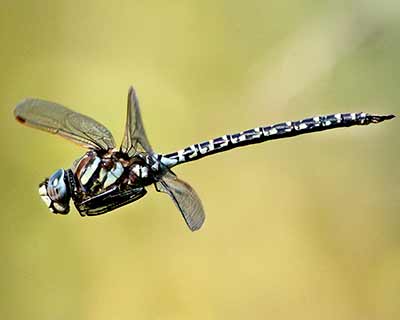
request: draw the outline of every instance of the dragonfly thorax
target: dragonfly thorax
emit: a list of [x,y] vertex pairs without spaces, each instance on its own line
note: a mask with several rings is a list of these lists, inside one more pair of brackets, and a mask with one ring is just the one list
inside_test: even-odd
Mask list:
[[101,156],[94,151],[90,151],[74,162],[72,170],[77,182],[77,192],[84,193],[88,196],[93,196],[116,185],[123,186],[147,185],[153,182],[153,177],[151,168],[146,161],[146,157],[139,154],[133,157],[129,158],[117,151],[111,151]]

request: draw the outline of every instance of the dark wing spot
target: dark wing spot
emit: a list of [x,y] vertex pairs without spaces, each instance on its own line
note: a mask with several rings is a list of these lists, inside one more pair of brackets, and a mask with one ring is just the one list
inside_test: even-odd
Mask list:
[[23,118],[17,115],[16,118],[17,121],[23,124],[27,121]]

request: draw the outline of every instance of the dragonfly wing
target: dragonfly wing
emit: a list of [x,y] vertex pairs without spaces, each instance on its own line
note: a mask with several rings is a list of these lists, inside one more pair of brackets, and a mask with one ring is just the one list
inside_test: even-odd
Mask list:
[[160,180],[156,182],[156,191],[167,193],[173,200],[175,204],[182,214],[182,215],[191,231],[195,231],[200,229],[203,224],[205,219],[205,215],[203,207],[201,201],[198,196],[194,190],[190,185],[176,177],[172,172],[168,170],[164,176]]
[[132,156],[138,151],[144,151],[151,154],[153,152],[149,142],[147,138],[143,124],[138,101],[134,88],[130,86],[128,94],[127,116],[125,132],[122,144],[121,145],[121,151],[126,153],[130,156]]
[[14,111],[14,115],[19,122],[38,129],[59,135],[85,147],[98,150],[107,150],[115,147],[114,138],[108,129],[98,122],[91,118],[76,112],[56,103],[38,99],[26,99],[18,104]]

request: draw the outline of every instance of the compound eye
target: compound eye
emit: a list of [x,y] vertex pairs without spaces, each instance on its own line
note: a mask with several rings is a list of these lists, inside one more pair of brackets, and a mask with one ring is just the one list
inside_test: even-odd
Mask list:
[[49,179],[45,179],[39,186],[39,194],[50,210],[54,213],[67,214],[69,211],[69,202],[71,197],[70,192],[69,183],[67,187],[68,180],[66,174],[66,172],[62,169],[58,169]]
[[47,192],[49,197],[54,201],[59,201],[65,199],[67,196],[67,192],[68,192],[64,177],[65,177],[65,172],[63,169],[59,169],[49,178],[47,186]]

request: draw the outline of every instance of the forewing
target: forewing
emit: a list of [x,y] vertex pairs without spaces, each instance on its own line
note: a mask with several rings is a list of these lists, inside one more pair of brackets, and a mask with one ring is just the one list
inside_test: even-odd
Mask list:
[[190,185],[176,177],[171,171],[167,171],[165,175],[156,183],[156,187],[157,191],[167,193],[173,200],[175,204],[182,214],[183,217],[190,230],[195,231],[201,228],[204,222],[205,218],[205,214],[200,200],[198,196],[194,190]]
[[91,118],[73,111],[63,106],[56,103],[38,99],[26,99],[17,105],[14,111],[14,115],[19,122],[38,129],[59,135],[88,148],[100,150],[99,149],[107,150],[115,147],[114,138],[108,129],[98,122]]
[[138,101],[134,88],[130,86],[128,94],[127,116],[125,132],[122,144],[121,145],[121,151],[126,152],[129,156],[133,156],[136,152],[140,151],[144,151],[148,153],[152,153],[152,149],[146,135],[143,124]]

